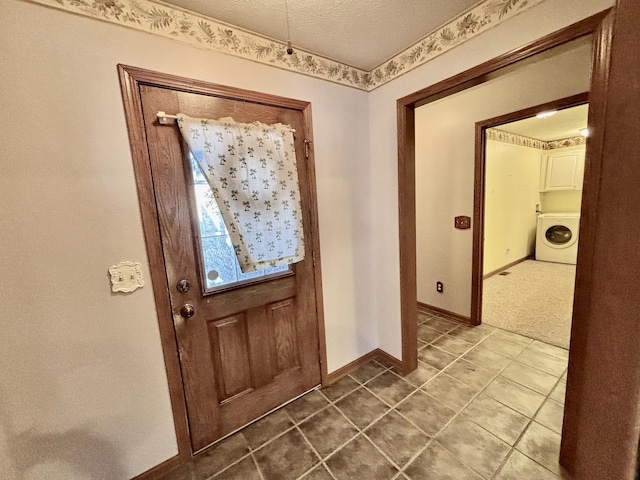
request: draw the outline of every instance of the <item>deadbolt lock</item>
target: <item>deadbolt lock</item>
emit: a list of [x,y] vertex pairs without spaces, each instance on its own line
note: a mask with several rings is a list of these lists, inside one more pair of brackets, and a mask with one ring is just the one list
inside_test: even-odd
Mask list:
[[190,284],[187,280],[183,279],[184,280],[180,280],[177,284],[176,287],[179,292],[184,293],[188,292],[190,288]]

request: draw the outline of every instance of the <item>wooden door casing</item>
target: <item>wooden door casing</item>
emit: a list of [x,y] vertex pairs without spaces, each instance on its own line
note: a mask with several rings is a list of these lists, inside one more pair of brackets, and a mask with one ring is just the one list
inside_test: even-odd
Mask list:
[[[299,109],[274,106],[256,102],[203,95],[143,85],[140,89],[150,162],[175,330],[179,349],[192,449],[197,451],[272,409],[319,384],[320,370],[313,242],[307,242],[307,258],[294,266],[294,275],[204,296],[198,264],[198,246],[192,212],[193,208],[185,155],[177,125],[159,125],[156,116],[157,111],[180,112],[196,117],[217,118],[229,116],[240,122],[288,123],[301,133],[305,132],[304,117]],[[295,139],[303,209],[305,235],[313,236],[312,219],[313,185],[307,185],[304,135],[296,134]],[[187,303],[193,304],[197,312],[187,321],[179,315],[180,306]],[[187,293],[180,293],[174,286],[184,278],[193,286]]]

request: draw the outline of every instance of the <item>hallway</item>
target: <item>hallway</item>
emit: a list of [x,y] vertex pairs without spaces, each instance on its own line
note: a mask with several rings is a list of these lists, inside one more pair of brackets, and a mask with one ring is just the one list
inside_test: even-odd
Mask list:
[[191,463],[166,476],[165,480],[187,479],[200,480],[217,479],[270,480],[274,479],[335,480],[359,479],[392,480],[447,479],[548,480],[566,478],[557,464],[566,380],[567,351],[486,325],[471,328],[431,313],[419,313],[419,369],[403,379],[396,375],[391,367],[378,361],[372,361],[330,387],[309,393],[214,446]]

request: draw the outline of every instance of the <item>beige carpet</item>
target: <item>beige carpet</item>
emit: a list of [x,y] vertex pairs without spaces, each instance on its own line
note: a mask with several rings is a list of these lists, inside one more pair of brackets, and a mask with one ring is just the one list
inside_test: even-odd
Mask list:
[[482,322],[564,348],[569,348],[569,343],[573,301],[575,274],[575,265],[570,265],[528,260],[506,270],[510,275],[495,275],[484,281]]

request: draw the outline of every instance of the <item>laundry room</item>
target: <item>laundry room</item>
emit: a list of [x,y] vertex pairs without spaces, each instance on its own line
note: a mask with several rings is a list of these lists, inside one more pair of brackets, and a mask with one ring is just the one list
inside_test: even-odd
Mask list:
[[529,118],[485,129],[484,214],[482,281],[482,322],[566,348],[569,344],[578,242],[586,145],[588,105],[584,103],[570,108],[542,111]]

